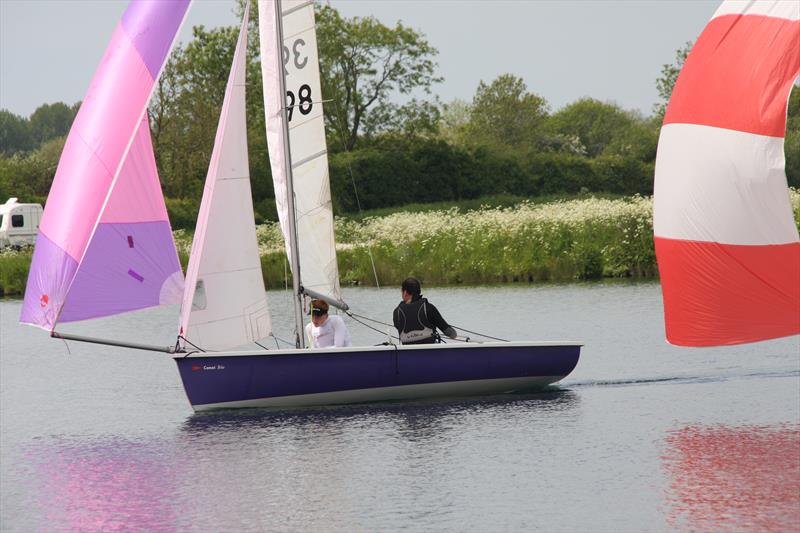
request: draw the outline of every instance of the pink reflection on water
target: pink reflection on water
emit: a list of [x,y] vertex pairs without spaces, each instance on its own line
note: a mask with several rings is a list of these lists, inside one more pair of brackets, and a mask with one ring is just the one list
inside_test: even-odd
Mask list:
[[695,531],[743,530],[758,531],[798,531],[800,527],[800,426],[784,425],[770,427],[686,426],[685,427],[670,433],[666,439],[667,449],[663,457],[665,469],[670,477],[667,499],[669,505],[668,522],[673,527]]
[[177,468],[175,457],[153,446],[145,446],[128,443],[105,443],[92,446],[61,446],[45,450],[39,449],[32,453],[39,477],[39,497],[42,520],[41,531],[132,531],[165,532],[179,531],[174,499]]

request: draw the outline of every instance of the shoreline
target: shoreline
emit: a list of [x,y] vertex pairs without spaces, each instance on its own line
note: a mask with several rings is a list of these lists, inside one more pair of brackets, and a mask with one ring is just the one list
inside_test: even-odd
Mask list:
[[[625,278],[611,277],[587,280],[542,281],[526,282],[528,281],[466,284],[431,285],[425,287],[425,290],[457,289],[500,288],[517,287],[534,288],[546,288],[568,286],[577,286],[584,285],[588,287],[611,285],[643,285],[660,283],[660,277],[629,277]],[[0,295],[0,302],[23,302],[23,293]],[[343,285],[343,289],[375,289],[376,285],[358,284]],[[265,288],[267,292],[285,291],[287,287],[279,287]],[[397,290],[397,286],[391,284],[381,285],[379,289]]]
[[[512,207],[485,207],[463,212],[456,208],[423,212],[400,212],[357,220],[339,216],[334,221],[340,285],[397,286],[408,276],[418,277],[426,287],[575,281],[621,278],[655,280],[659,278],[654,247],[651,197],[634,196],[619,199],[589,198],[557,201],[540,204],[524,201]],[[257,226],[257,236],[266,290],[283,288],[292,281],[283,247],[283,236],[277,221]],[[0,251],[0,296],[23,295],[32,255],[32,247],[21,251]],[[175,230],[173,234],[182,267],[185,271],[193,236],[185,230]],[[796,223],[800,222],[800,191],[788,189]]]

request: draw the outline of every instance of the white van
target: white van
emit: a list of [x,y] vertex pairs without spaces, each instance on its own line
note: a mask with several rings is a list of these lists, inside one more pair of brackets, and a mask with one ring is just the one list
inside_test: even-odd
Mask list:
[[18,203],[17,198],[13,197],[0,206],[0,248],[8,246],[18,246],[26,244],[34,245],[43,211],[41,204],[24,204]]

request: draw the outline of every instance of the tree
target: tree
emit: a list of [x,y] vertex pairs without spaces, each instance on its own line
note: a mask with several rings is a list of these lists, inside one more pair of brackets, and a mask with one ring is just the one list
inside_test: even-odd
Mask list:
[[693,46],[693,42],[687,41],[684,46],[676,51],[675,60],[674,64],[662,64],[661,75],[656,81],[656,87],[661,101],[653,106],[653,110],[660,123],[663,118],[676,81],[681,69]]
[[37,108],[30,117],[31,132],[34,143],[38,146],[52,139],[67,135],[79,108],[80,103],[71,107],[61,102],[51,104],[44,104]]
[[522,79],[510,74],[503,74],[488,85],[481,80],[473,99],[467,133],[469,143],[484,143],[512,147],[537,145],[540,139],[542,126],[548,115],[548,105],[543,97],[527,91],[527,87]]
[[24,201],[33,201],[42,202],[47,195],[50,188],[66,137],[57,137],[46,142],[36,150],[16,153],[10,157],[0,156],[0,202],[11,196],[15,196]]
[[17,115],[4,109],[0,111],[0,153],[9,156],[19,152],[31,150],[34,146],[31,133],[30,123],[28,119]]
[[[236,44],[239,26],[207,30],[201,26],[193,29],[194,39],[183,47],[174,50],[158,81],[148,110],[152,136],[162,184],[166,195],[173,198],[184,198],[198,203],[209,163]],[[270,175],[265,133],[261,75],[256,21],[252,19],[248,31],[248,60],[246,64],[246,114],[247,118],[249,163],[252,191],[258,219],[263,215],[272,215],[275,209],[265,199],[274,197]],[[170,207],[181,206],[182,218],[189,220],[194,216],[187,202],[171,202]]]
[[459,145],[463,145],[465,140],[465,132],[470,120],[471,110],[471,105],[466,101],[459,99],[456,99],[444,105],[442,110],[440,122],[438,128],[440,136],[448,143]]
[[800,188],[800,86],[795,84],[789,98],[787,109],[787,116],[788,114],[784,144],[786,167],[785,167],[788,183],[790,187]]
[[394,93],[407,95],[419,90],[429,95],[431,85],[440,81],[434,74],[436,49],[429,45],[422,35],[398,22],[394,29],[385,26],[373,17],[345,19],[332,7],[323,5],[316,11],[316,20],[323,96],[327,100],[325,117],[328,128],[345,150],[353,150],[361,134],[369,136],[391,128],[404,128],[405,117],[412,116],[417,128],[421,124],[436,124],[438,116],[432,113],[434,107],[414,100],[401,107],[388,101]]
[[590,98],[582,98],[551,115],[547,122],[548,134],[568,138],[576,137],[588,157],[594,158],[602,154],[631,155],[644,160],[655,155],[655,139],[653,130],[643,118],[632,112],[623,110],[616,104],[603,102]]
[[38,148],[49,141],[67,135],[80,106],[80,102],[70,106],[60,102],[52,104],[43,104],[34,111],[29,118],[18,116],[6,110],[0,110],[0,153],[10,156],[18,152],[27,152]]
[[407,139],[430,139],[437,133],[440,116],[440,110],[434,103],[413,99],[404,105],[389,103],[385,106],[369,114],[364,121],[364,128],[365,134],[362,138],[368,139],[373,142],[380,142],[391,141],[400,137]]
[[167,195],[175,197],[199,197],[207,171],[239,28],[231,27],[208,30],[201,26],[193,28],[194,39],[183,47],[176,47],[156,88],[153,101],[149,108],[154,146],[162,182]]

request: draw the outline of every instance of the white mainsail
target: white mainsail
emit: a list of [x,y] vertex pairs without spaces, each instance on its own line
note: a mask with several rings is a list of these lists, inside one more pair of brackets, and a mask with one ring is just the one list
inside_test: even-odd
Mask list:
[[187,272],[181,319],[181,334],[191,344],[207,350],[224,350],[254,342],[271,335],[271,327],[255,230],[248,161],[246,126],[245,88],[247,27],[249,6],[246,6],[228,82],[203,196]]
[[[262,73],[268,146],[279,217],[285,240],[287,255],[291,257],[292,239],[289,234],[289,218],[286,182],[285,140],[283,136],[282,106],[288,106],[289,140],[293,177],[297,238],[303,287],[337,300],[341,300],[333,227],[333,217],[330,189],[314,15],[314,3],[306,0],[286,0],[281,3],[284,44],[282,51],[278,51],[275,35],[277,28],[275,0],[258,0]],[[281,68],[285,68],[286,92],[285,99],[278,91]]]

